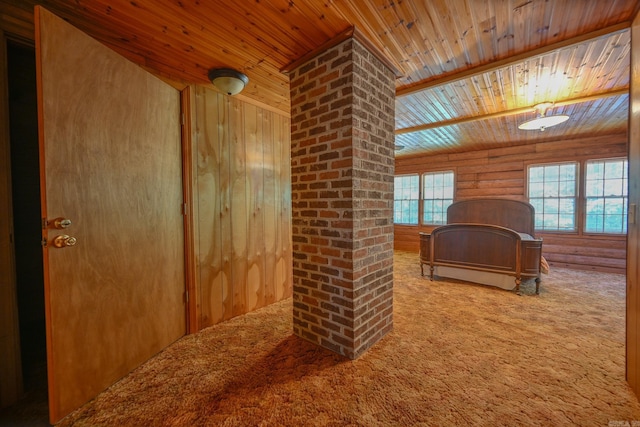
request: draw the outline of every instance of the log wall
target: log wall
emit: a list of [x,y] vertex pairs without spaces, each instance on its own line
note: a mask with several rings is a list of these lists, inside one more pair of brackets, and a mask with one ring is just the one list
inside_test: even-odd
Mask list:
[[[627,133],[623,134],[564,141],[554,141],[496,149],[450,154],[444,154],[396,159],[396,175],[412,174],[444,170],[453,170],[455,175],[455,200],[487,197],[516,199],[526,201],[527,169],[528,165],[542,163],[586,160],[627,156]],[[579,231],[575,233],[537,233],[536,237],[543,237],[543,254],[552,266],[613,272],[625,274],[626,264],[626,236],[610,235],[588,235]],[[395,249],[419,252],[419,231],[431,231],[433,226],[417,226],[395,225],[394,229],[395,233],[394,245]]]

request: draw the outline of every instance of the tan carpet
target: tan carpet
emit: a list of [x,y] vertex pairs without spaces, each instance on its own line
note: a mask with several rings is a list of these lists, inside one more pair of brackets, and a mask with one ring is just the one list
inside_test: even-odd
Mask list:
[[417,254],[400,252],[395,255],[394,330],[356,361],[350,361],[292,336],[291,299],[183,338],[61,422],[61,426],[473,426],[606,426],[611,422],[640,420],[640,405],[624,380],[625,276],[554,269],[543,278],[540,296],[534,295],[533,281],[523,284],[524,296],[495,288],[449,281],[431,281],[421,277]]

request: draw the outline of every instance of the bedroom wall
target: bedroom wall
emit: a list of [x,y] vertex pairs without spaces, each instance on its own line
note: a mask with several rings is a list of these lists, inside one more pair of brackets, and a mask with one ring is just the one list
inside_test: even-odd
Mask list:
[[[419,173],[441,170],[453,170],[456,178],[455,200],[484,197],[507,198],[526,201],[526,187],[527,165],[535,163],[555,162],[627,156],[627,134],[622,134],[576,140],[557,141],[487,150],[396,159],[396,175]],[[538,233],[536,237],[543,237],[543,254],[552,266],[613,272],[624,274],[626,263],[626,236],[605,236],[585,235],[581,233]],[[395,234],[394,245],[395,249],[419,252],[418,231],[429,231],[434,227],[394,225]]]
[[198,330],[276,302],[292,295],[291,257],[290,119],[286,117],[204,87],[195,87],[194,172],[194,221]]

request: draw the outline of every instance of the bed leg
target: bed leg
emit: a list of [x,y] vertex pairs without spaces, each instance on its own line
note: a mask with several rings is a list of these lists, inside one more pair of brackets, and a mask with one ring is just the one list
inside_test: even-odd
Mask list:
[[516,282],[516,286],[515,291],[518,296],[522,295],[520,291],[520,289],[521,279],[518,277],[516,277],[515,282]]
[[420,264],[421,270],[421,276],[424,276],[424,264],[422,263]]
[[434,267],[432,264],[430,267],[430,280],[433,281],[434,273]]
[[541,280],[540,277],[536,277],[535,281],[536,285],[536,295],[539,295],[539,288]]

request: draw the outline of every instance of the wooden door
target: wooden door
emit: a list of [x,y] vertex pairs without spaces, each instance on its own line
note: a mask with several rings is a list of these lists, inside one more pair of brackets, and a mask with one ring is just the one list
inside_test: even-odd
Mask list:
[[640,230],[639,226],[640,190],[640,53],[640,13],[635,19],[631,28],[631,62],[630,66],[631,74],[630,97],[629,136],[629,152],[628,156],[629,172],[629,215],[627,241],[627,284],[626,349],[626,373],[628,382],[636,394],[640,397],[640,268],[639,260],[640,254]]
[[[43,218],[47,220],[43,232],[44,249],[50,417],[52,424],[93,397],[184,334],[186,329],[182,180],[181,169],[180,96],[179,92],[40,7],[35,13]],[[55,218],[68,218],[72,224],[66,228],[56,228]],[[55,247],[56,237],[61,245],[73,243],[73,239],[64,241],[63,234],[75,238],[75,246]]]

